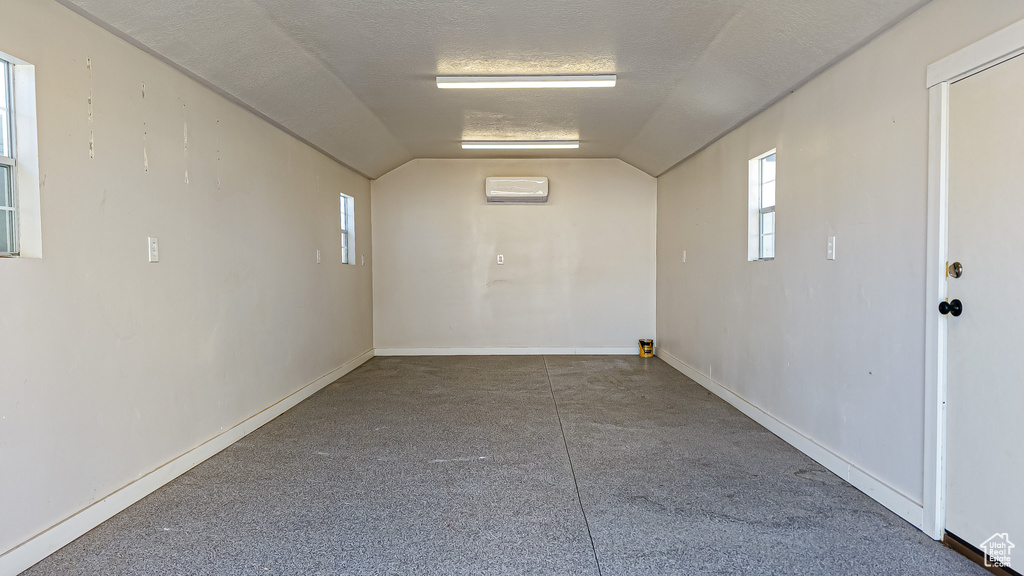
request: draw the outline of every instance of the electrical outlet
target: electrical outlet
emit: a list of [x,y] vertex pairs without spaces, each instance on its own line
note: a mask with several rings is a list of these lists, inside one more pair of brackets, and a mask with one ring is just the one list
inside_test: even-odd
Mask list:
[[497,258],[497,264],[499,265],[503,265],[504,263],[504,256],[502,255],[498,255]]
[[682,262],[685,263],[686,261],[686,250],[683,250],[682,253]]
[[318,248],[316,251],[316,263],[319,264],[321,263],[321,252]]
[[159,262],[159,254],[158,237],[148,237],[148,261],[151,263],[155,263]]
[[835,260],[835,253],[836,249],[835,242],[835,236],[829,236],[827,242],[827,260]]

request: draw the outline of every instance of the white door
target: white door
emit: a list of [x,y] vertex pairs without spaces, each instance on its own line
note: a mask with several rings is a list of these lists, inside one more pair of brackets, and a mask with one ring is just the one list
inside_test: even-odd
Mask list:
[[1016,546],[1016,561],[1010,564],[1020,572],[1024,567],[1024,57],[1017,57],[952,84],[949,93],[949,262],[962,264],[962,276],[947,278],[948,300],[961,302],[962,315],[946,314],[948,331],[947,364],[946,530],[979,548],[995,534],[1005,534]]

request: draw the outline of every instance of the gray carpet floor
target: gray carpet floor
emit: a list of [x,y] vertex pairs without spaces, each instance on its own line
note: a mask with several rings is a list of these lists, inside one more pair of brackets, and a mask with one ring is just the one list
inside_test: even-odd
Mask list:
[[376,358],[28,570],[25,575],[432,574],[866,574],[987,574],[979,567],[931,539],[661,361],[634,357],[523,356]]

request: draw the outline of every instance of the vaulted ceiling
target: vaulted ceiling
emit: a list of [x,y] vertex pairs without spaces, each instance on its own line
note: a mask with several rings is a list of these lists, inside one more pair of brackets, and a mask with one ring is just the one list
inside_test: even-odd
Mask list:
[[[657,176],[924,4],[927,0],[180,0],[59,0],[231,97],[364,175],[375,178],[413,158],[544,157],[616,157]],[[617,73],[618,85],[613,88],[532,90],[438,90],[433,79],[439,74],[498,74]],[[580,139],[579,150],[537,151],[463,151],[462,139]]]

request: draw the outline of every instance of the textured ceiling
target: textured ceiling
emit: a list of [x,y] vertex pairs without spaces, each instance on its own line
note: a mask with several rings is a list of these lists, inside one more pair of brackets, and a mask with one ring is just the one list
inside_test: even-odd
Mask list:
[[[920,6],[928,0],[416,0],[58,0],[196,76],[367,176],[376,177],[415,157],[618,157],[653,175],[660,174]],[[433,82],[436,74],[594,73],[617,72],[619,80],[616,88],[540,90],[438,90]],[[578,139],[580,150],[545,152],[463,151],[458,145],[462,139]]]

